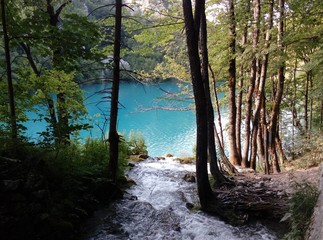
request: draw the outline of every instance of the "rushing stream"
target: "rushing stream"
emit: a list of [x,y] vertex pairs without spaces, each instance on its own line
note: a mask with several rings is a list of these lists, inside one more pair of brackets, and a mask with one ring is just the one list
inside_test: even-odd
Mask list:
[[195,166],[193,165],[181,164],[172,160],[170,157],[164,160],[150,159],[143,162],[139,163],[128,172],[128,176],[136,182],[127,192],[125,198],[115,203],[108,209],[98,211],[95,215],[84,227],[85,235],[84,240],[181,240],[211,240],[215,239],[222,240],[228,240],[243,239],[248,240],[268,240],[279,239],[276,235],[261,224],[254,224],[250,226],[240,227],[234,227],[227,224],[215,217],[204,213],[200,211],[194,211],[190,210],[186,207],[187,203],[197,204],[198,202],[195,183],[187,182],[182,179],[185,174],[194,172]]

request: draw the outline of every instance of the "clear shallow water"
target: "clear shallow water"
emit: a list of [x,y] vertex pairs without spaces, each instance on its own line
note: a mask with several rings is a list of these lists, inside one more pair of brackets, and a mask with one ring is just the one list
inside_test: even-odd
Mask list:
[[98,211],[92,219],[83,227],[84,235],[83,240],[275,240],[279,238],[276,235],[261,224],[254,224],[250,226],[239,227],[235,227],[228,225],[214,216],[209,215],[199,211],[191,211],[186,208],[186,202],[197,204],[196,184],[186,182],[181,178],[187,173],[195,172],[195,165],[184,165],[174,161],[170,157],[165,160],[160,160],[150,159],[137,164],[133,169],[128,172],[129,177],[135,180],[136,184],[126,191],[128,192],[125,198],[115,203],[108,209]]
[[[150,156],[161,156],[170,153],[177,156],[183,156],[192,155],[196,135],[195,130],[195,117],[193,111],[173,111],[161,110],[160,107],[182,108],[193,104],[192,100],[184,101],[169,101],[161,99],[166,96],[165,91],[175,93],[179,92],[179,88],[175,82],[168,81],[158,84],[143,85],[135,82],[121,82],[120,87],[119,100],[120,104],[118,120],[118,131],[127,135],[131,130],[143,133]],[[105,99],[106,94],[99,94],[112,86],[108,83],[98,84],[86,85],[81,88],[85,91],[86,101],[89,118],[88,122],[94,127],[88,131],[82,131],[80,137],[84,139],[89,136],[101,138],[105,120],[104,113],[108,116],[110,104]],[[28,128],[27,135],[32,138],[37,139],[38,137],[37,133],[45,130],[47,125],[43,122],[33,122],[32,120],[24,125]],[[31,119],[36,119],[38,115],[29,112],[28,117]],[[148,111],[146,109],[155,109]],[[104,132],[109,128],[106,128]]]

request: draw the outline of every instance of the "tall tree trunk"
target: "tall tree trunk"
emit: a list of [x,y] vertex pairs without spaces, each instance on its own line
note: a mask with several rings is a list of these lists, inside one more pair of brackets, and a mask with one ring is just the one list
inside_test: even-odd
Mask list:
[[258,0],[253,0],[253,28],[252,41],[253,55],[250,81],[246,98],[246,107],[245,124],[244,135],[245,137],[244,142],[244,146],[242,154],[242,166],[245,167],[249,167],[250,165],[249,159],[250,137],[250,127],[252,112],[252,101],[257,73],[257,58],[259,35],[259,28],[260,6],[260,1]]
[[262,106],[262,102],[264,99],[264,93],[267,75],[267,71],[269,58],[269,51],[271,36],[271,31],[273,24],[273,10],[274,2],[273,0],[269,0],[269,13],[267,21],[267,27],[265,37],[264,47],[265,54],[263,55],[261,64],[259,81],[257,85],[257,90],[255,96],[255,106],[253,119],[252,142],[252,150],[250,162],[251,164],[251,168],[255,169],[256,167],[256,160],[257,144],[258,128],[260,121],[260,113]]
[[207,38],[207,29],[206,20],[205,9],[202,9],[201,14],[200,42],[201,58],[201,72],[203,81],[207,107],[207,119],[208,131],[207,129],[208,137],[208,150],[210,161],[210,171],[213,177],[216,181],[216,185],[220,185],[226,182],[226,180],[219,170],[218,166],[218,162],[215,145],[214,126],[214,113],[213,106],[210,93],[210,86],[208,70],[209,63],[208,59]]
[[308,110],[309,94],[309,87],[310,77],[310,73],[308,70],[306,73],[305,91],[304,108],[304,116],[305,126],[306,136],[308,135],[309,127],[308,114]]
[[237,150],[236,139],[236,102],[235,98],[236,80],[236,55],[235,57],[236,49],[236,30],[235,15],[234,4],[233,0],[229,0],[229,56],[230,54],[229,60],[228,81],[229,95],[228,93],[229,98],[229,102],[228,106],[229,112],[229,128],[228,132],[229,148],[229,159],[232,164],[236,165],[240,165],[241,161],[240,156]]
[[[312,130],[313,120],[313,97],[311,93],[310,96],[310,113],[309,128],[309,137],[311,137]],[[313,73],[314,72],[310,71],[310,92],[312,92],[313,88]]]
[[[222,157],[226,157],[224,149],[224,143],[223,130],[221,116],[220,108],[217,93],[216,80],[214,72],[210,64],[209,65],[209,69],[211,73],[212,79],[213,90],[214,94],[214,98],[217,114],[217,120],[219,127],[219,134],[216,128],[215,126],[215,136],[218,142],[219,143],[217,143],[221,153]],[[220,137],[219,135],[220,132]]]
[[268,134],[266,116],[266,103],[264,94],[263,93],[262,107],[260,115],[261,120],[260,121],[261,125],[260,130],[262,133],[263,140],[262,143],[264,145],[260,146],[263,147],[264,151],[264,158],[263,162],[265,170],[265,174],[269,174],[270,173],[270,169],[268,155]]
[[116,0],[115,5],[115,23],[114,40],[113,73],[113,79],[111,101],[110,118],[109,135],[110,151],[109,172],[111,179],[115,182],[117,181],[118,165],[119,140],[119,136],[117,130],[118,105],[119,101],[119,93],[120,71],[120,60],[121,38],[121,34],[122,12],[122,0]]
[[216,80],[214,72],[212,69],[211,65],[209,65],[209,69],[211,73],[212,79],[213,82],[212,82],[214,94],[215,103],[218,117],[217,119],[219,126],[220,137],[215,124],[214,125],[214,134],[216,143],[220,152],[221,158],[221,160],[226,169],[229,173],[236,173],[237,171],[236,169],[228,159],[225,153],[224,146],[223,130],[222,125],[220,109],[217,95],[216,82]]
[[269,149],[270,159],[272,163],[273,167],[273,172],[275,173],[280,172],[280,168],[277,156],[276,149],[276,137],[278,129],[277,124],[278,126],[278,119],[280,110],[280,106],[282,98],[284,85],[284,80],[285,60],[283,59],[284,51],[283,39],[284,33],[284,8],[285,0],[279,0],[279,21],[278,25],[277,44],[282,58],[280,62],[280,65],[278,69],[278,79],[276,88],[276,92],[273,104],[271,115],[270,131],[269,142]]
[[276,145],[277,156],[280,164],[283,164],[287,159],[285,154],[284,153],[282,145],[282,142],[278,133],[278,131],[276,137],[275,141]]
[[191,77],[192,78],[193,92],[195,101],[197,133],[196,144],[196,170],[198,193],[202,208],[207,207],[208,200],[213,195],[212,192],[208,177],[207,163],[208,135],[207,107],[204,86],[200,68],[201,64],[198,51],[198,42],[201,14],[201,10],[204,9],[205,1],[196,1],[195,8],[195,19],[193,17],[191,0],[183,0],[182,2],[184,15],[187,45],[189,58]]
[[5,0],[1,0],[1,11],[2,23],[3,37],[5,54],[6,68],[7,77],[8,93],[9,98],[10,116],[11,133],[11,137],[13,140],[17,139],[18,135],[17,123],[16,114],[15,104],[14,93],[13,84],[12,73],[11,64],[10,47],[9,45],[10,41],[8,33],[7,25],[6,10],[6,2]]
[[291,103],[292,111],[292,160],[296,159],[295,158],[295,129],[297,120],[296,103],[296,81],[297,63],[297,58],[295,58],[295,62],[293,70],[293,88],[292,105]]
[[[242,157],[241,136],[241,131],[242,115],[242,111],[243,95],[244,79],[246,74],[245,72],[246,64],[242,61],[239,68],[239,75],[238,80],[239,78],[238,85],[238,89],[236,105],[236,140],[237,150],[240,158],[242,161]],[[249,24],[247,20],[244,25],[241,44],[242,50],[241,56],[244,52],[246,47],[248,36],[248,32]],[[245,12],[248,13],[250,12],[250,0],[245,0],[247,1],[244,1],[246,5]]]

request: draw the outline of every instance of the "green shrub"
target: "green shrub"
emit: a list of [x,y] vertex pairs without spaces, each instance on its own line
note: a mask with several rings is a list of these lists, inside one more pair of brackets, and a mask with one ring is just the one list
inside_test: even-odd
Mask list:
[[317,187],[307,182],[303,183],[294,183],[293,188],[294,188],[294,192],[291,197],[289,207],[289,211],[285,215],[281,221],[288,221],[290,225],[290,230],[284,237],[284,239],[289,240],[300,240],[304,239],[304,236],[308,228],[315,204],[316,204],[319,193]]
[[104,172],[107,168],[109,160],[109,146],[108,142],[97,139],[88,138],[85,143],[82,149],[82,158],[83,164],[84,164],[89,168],[90,168],[93,173],[93,174],[98,175],[105,173]]
[[128,142],[129,148],[129,154],[132,155],[137,155],[142,154],[146,155],[148,154],[147,147],[145,143],[145,140],[143,136],[140,132],[136,132],[132,131],[129,134]]

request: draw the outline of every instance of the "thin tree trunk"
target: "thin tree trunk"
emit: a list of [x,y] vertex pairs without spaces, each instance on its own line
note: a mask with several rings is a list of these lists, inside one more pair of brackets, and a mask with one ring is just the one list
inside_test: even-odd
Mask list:
[[263,93],[262,107],[260,115],[261,120],[260,121],[261,125],[260,130],[262,131],[263,141],[264,156],[264,160],[265,174],[269,174],[270,173],[270,169],[268,155],[268,134],[266,116],[266,105],[265,96]]
[[198,43],[201,14],[201,9],[205,5],[205,1],[196,1],[195,8],[195,18],[193,18],[192,7],[191,0],[183,0],[182,2],[184,15],[187,45],[193,89],[194,99],[195,99],[196,117],[197,132],[196,145],[196,172],[198,192],[199,197],[202,208],[207,207],[208,201],[213,194],[208,177],[207,163],[208,137],[208,128],[206,100],[204,86],[200,68],[201,64],[198,51]]
[[115,182],[117,181],[119,149],[119,136],[117,130],[118,105],[119,101],[119,93],[120,71],[120,60],[121,38],[121,34],[122,12],[122,0],[116,0],[115,5],[115,17],[114,40],[114,49],[113,64],[114,62],[113,69],[113,79],[111,100],[110,119],[109,134],[110,152],[109,150],[110,155],[109,166],[109,172],[111,179]]
[[284,153],[282,145],[282,142],[278,133],[277,133],[275,141],[276,145],[277,157],[278,155],[279,162],[281,165],[284,164],[284,163],[287,159],[285,154]]
[[9,97],[10,117],[11,133],[11,137],[13,140],[17,139],[18,135],[16,112],[14,94],[13,84],[12,73],[11,64],[10,47],[9,45],[10,41],[8,33],[7,25],[6,10],[6,2],[5,0],[1,0],[1,11],[2,23],[3,37],[5,54],[6,70],[7,75],[8,93]]
[[237,171],[236,169],[228,159],[225,153],[224,146],[223,130],[222,125],[220,109],[217,95],[216,82],[216,80],[214,72],[211,67],[211,65],[209,65],[209,70],[210,70],[213,82],[214,94],[215,101],[217,112],[218,117],[217,119],[219,126],[220,129],[219,130],[221,138],[222,139],[220,139],[215,123],[214,126],[214,134],[216,143],[218,146],[220,152],[221,158],[221,160],[224,165],[229,173],[236,173]]
[[305,125],[306,137],[308,134],[309,127],[308,118],[308,107],[309,91],[310,74],[310,72],[306,72],[306,76],[305,91],[304,108],[304,117]]
[[[236,141],[237,149],[240,159],[242,159],[241,135],[242,112],[243,94],[243,92],[246,63],[242,62],[239,68],[239,75],[238,79],[239,79],[238,85],[238,89],[236,107]],[[241,46],[242,44],[242,51],[241,56],[244,52],[246,47],[248,36],[248,31],[249,25],[247,20],[245,23],[243,32]],[[248,13],[250,12],[250,0],[247,0],[246,2],[245,0],[246,6],[245,12]]]
[[235,13],[233,0],[229,0],[229,22],[230,20],[229,27],[229,53],[230,55],[229,60],[228,81],[229,95],[228,93],[229,98],[229,102],[228,106],[229,112],[229,127],[228,131],[229,149],[229,159],[232,164],[237,165],[241,165],[241,160],[237,150],[236,139],[236,102],[235,98],[236,80],[236,58],[235,54],[236,52],[236,34]]
[[[310,95],[310,113],[309,128],[309,137],[311,137],[312,130],[313,118],[313,98],[311,93]],[[310,71],[310,90],[312,93],[313,87],[313,73],[314,72]]]
[[245,139],[244,142],[244,146],[242,154],[242,166],[244,167],[248,167],[250,166],[250,162],[248,161],[249,157],[250,139],[250,128],[252,112],[252,99],[254,91],[256,78],[257,74],[257,57],[256,57],[258,50],[257,51],[258,46],[259,36],[259,28],[260,6],[260,1],[258,0],[253,0],[253,19],[254,23],[253,25],[252,44],[254,57],[253,57],[252,61],[251,76],[247,94],[246,99],[246,107],[245,124],[244,135]]
[[267,71],[269,58],[269,51],[271,36],[271,31],[273,24],[273,11],[274,1],[270,0],[269,10],[269,14],[267,22],[267,28],[265,36],[264,49],[266,53],[263,56],[261,64],[259,83],[257,84],[257,88],[255,100],[255,105],[253,121],[252,140],[252,150],[250,162],[251,164],[251,168],[255,169],[256,167],[256,155],[257,149],[256,145],[258,133],[258,129],[260,118],[260,112],[261,110],[265,87],[267,75]]
[[206,22],[205,9],[202,9],[201,14],[200,42],[201,58],[201,63],[202,65],[201,72],[204,84],[204,86],[207,108],[207,117],[208,131],[207,129],[208,137],[208,151],[210,159],[210,170],[213,177],[216,181],[216,185],[220,185],[226,182],[226,180],[219,170],[218,166],[218,162],[215,145],[214,126],[214,112],[210,94],[210,87],[208,69],[209,63],[208,59],[207,38],[207,27]]
[[[273,172],[276,173],[280,172],[280,168],[277,156],[276,149],[276,141],[275,141],[278,129],[277,124],[278,126],[278,119],[280,110],[280,106],[282,98],[284,85],[284,79],[285,61],[286,60],[282,59],[279,66],[278,71],[278,79],[276,88],[276,92],[273,104],[271,115],[271,123],[269,141],[269,149],[270,159],[272,163],[273,167]],[[279,22],[278,27],[277,44],[281,55],[283,58],[284,51],[284,47],[282,39],[284,34],[284,8],[285,0],[279,0]]]
[[215,133],[219,139],[218,147],[223,150],[221,150],[224,154],[225,157],[224,145],[225,143],[224,144],[223,130],[221,116],[220,108],[218,99],[216,83],[216,80],[214,72],[210,64],[209,65],[209,69],[211,73],[212,78],[212,82],[214,94],[214,98],[216,107],[217,115],[217,120],[219,127],[220,138],[218,135],[218,131],[215,130]]

